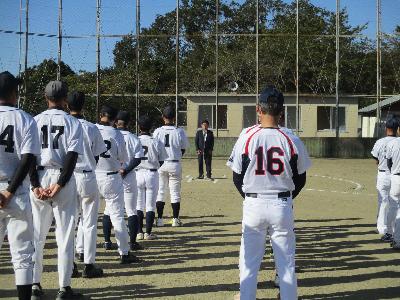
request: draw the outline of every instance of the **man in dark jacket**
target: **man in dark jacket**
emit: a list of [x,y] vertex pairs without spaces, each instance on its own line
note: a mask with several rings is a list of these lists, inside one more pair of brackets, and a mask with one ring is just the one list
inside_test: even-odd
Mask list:
[[203,130],[199,130],[196,134],[195,143],[198,156],[199,168],[199,175],[198,179],[204,179],[203,162],[203,156],[205,161],[206,169],[206,174],[208,179],[211,179],[211,171],[212,155],[214,144],[214,136],[212,131],[207,128],[209,128],[209,124],[208,120],[204,120],[201,125]]

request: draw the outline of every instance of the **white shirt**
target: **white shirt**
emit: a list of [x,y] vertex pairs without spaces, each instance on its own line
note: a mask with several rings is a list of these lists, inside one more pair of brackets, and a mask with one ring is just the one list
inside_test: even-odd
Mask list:
[[[17,108],[8,106],[0,106],[0,181],[10,181],[19,166],[22,154],[29,154],[40,155],[40,144],[37,126],[35,120],[27,113]],[[28,183],[23,186],[29,187]]]
[[181,128],[177,127],[170,125],[172,126],[163,126],[155,130],[153,137],[163,143],[166,150],[168,156],[166,161],[177,160],[181,160],[182,156],[182,150],[188,148],[189,144],[185,131]]
[[[240,136],[234,147],[234,151],[227,164],[235,173],[241,174],[244,166],[248,164],[247,168],[245,171],[243,185],[243,192],[248,193],[274,194],[280,192],[293,191],[295,188],[292,178],[293,174],[291,163],[295,162],[299,174],[304,173],[310,166],[307,162],[309,159],[307,153],[300,153],[298,149],[290,137],[280,129],[266,128],[262,128],[258,126],[247,130]],[[297,155],[297,160],[294,159]]]
[[138,169],[159,169],[160,165],[159,162],[167,159],[168,155],[165,149],[164,144],[149,135],[140,135],[139,138],[143,148],[144,153],[144,157],[142,161],[138,167]]
[[387,165],[386,155],[387,147],[388,143],[397,138],[392,136],[387,136],[376,141],[371,152],[372,156],[378,159],[378,170],[389,172],[389,169]]
[[128,152],[127,154],[124,138],[121,132],[111,126],[105,126],[100,124],[96,124],[96,125],[100,132],[106,146],[107,150],[100,155],[99,160],[97,166],[96,172],[106,173],[119,171],[122,163],[128,162]]
[[83,154],[83,132],[82,127],[78,119],[69,115],[64,111],[57,109],[48,109],[35,117],[39,135],[42,144],[41,147],[41,152],[37,162],[39,166],[59,168],[62,168],[66,154],[69,152],[75,152],[79,154]]
[[127,162],[123,164],[126,167],[133,158],[141,158],[144,156],[142,146],[138,137],[132,133],[126,130],[120,130],[121,134],[123,135],[127,150],[128,158]]
[[393,174],[399,174],[400,172],[400,138],[393,138],[386,144],[385,151],[385,157],[386,158],[382,159],[386,161],[386,167],[387,165],[387,159],[391,159],[392,161],[392,165],[390,173]]
[[95,157],[99,155],[107,150],[101,134],[99,130],[96,125],[84,119],[80,118],[78,119],[82,126],[83,132],[83,154],[78,156],[78,159],[75,170],[78,171],[94,171],[96,168],[96,162]]

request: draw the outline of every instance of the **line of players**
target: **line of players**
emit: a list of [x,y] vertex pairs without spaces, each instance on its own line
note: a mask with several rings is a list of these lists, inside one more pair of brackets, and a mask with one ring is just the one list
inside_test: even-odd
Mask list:
[[[103,276],[103,270],[95,264],[98,214],[100,196],[106,201],[103,219],[104,247],[108,250],[112,249],[111,230],[113,225],[121,264],[135,263],[140,260],[130,252],[142,249],[135,239],[155,239],[152,229],[157,209],[156,226],[164,226],[163,215],[166,192],[169,185],[173,213],[172,226],[182,226],[179,216],[182,169],[181,159],[188,145],[187,137],[183,129],[175,127],[175,109],[168,105],[163,112],[164,126],[155,130],[151,137],[152,121],[147,115],[139,118],[140,136],[136,136],[127,130],[130,121],[129,114],[106,105],[102,107],[99,124],[93,124],[83,119],[84,94],[79,92],[69,94],[66,84],[60,81],[52,81],[45,87],[45,98],[49,108],[34,118],[16,107],[19,80],[7,72],[2,72],[0,79],[0,241],[7,230],[19,299],[42,299],[45,294],[40,284],[43,270],[43,251],[47,235],[54,219],[56,227],[55,234],[58,252],[59,291],[56,299],[85,299],[82,294],[74,292],[71,287],[71,277],[78,274],[74,260],[75,229],[80,215],[76,240],[76,252],[79,260],[85,263],[82,277],[93,278]],[[143,234],[144,211],[146,211],[146,228]],[[127,225],[124,216],[125,212],[128,218]]]
[[381,235],[381,241],[388,242],[393,249],[400,250],[400,138],[396,136],[399,132],[400,119],[393,115],[389,115],[386,121],[386,137],[377,140],[371,152],[372,156],[376,161],[378,169],[376,186],[378,195],[377,232]]

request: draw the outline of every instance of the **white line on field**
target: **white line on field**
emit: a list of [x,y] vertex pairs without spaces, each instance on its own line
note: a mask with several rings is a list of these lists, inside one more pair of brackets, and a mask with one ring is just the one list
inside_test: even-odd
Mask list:
[[[354,181],[342,178],[326,176],[325,175],[321,175],[315,174],[316,175],[311,175],[311,177],[317,177],[329,179],[331,180],[342,181],[350,183],[356,186],[354,192],[360,191],[361,190],[363,186],[359,183]],[[334,190],[333,192],[335,192]]]
[[304,190],[309,191],[319,192],[330,193],[334,193],[347,194],[356,195],[371,196],[375,196],[375,194],[365,194],[353,192],[337,191],[332,191],[320,189],[316,189],[308,188]]

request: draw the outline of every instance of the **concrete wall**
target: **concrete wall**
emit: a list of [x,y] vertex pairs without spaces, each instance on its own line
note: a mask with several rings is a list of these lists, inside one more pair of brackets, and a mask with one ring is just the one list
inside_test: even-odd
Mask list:
[[[302,138],[303,141],[311,157],[330,158],[338,157],[341,158],[371,158],[370,152],[376,140],[373,138],[342,138],[338,140],[335,138],[331,138]],[[214,156],[217,157],[229,157],[237,138],[217,138],[215,141]],[[196,155],[194,144],[194,138],[189,138],[190,146],[185,155],[189,157],[195,157]]]

